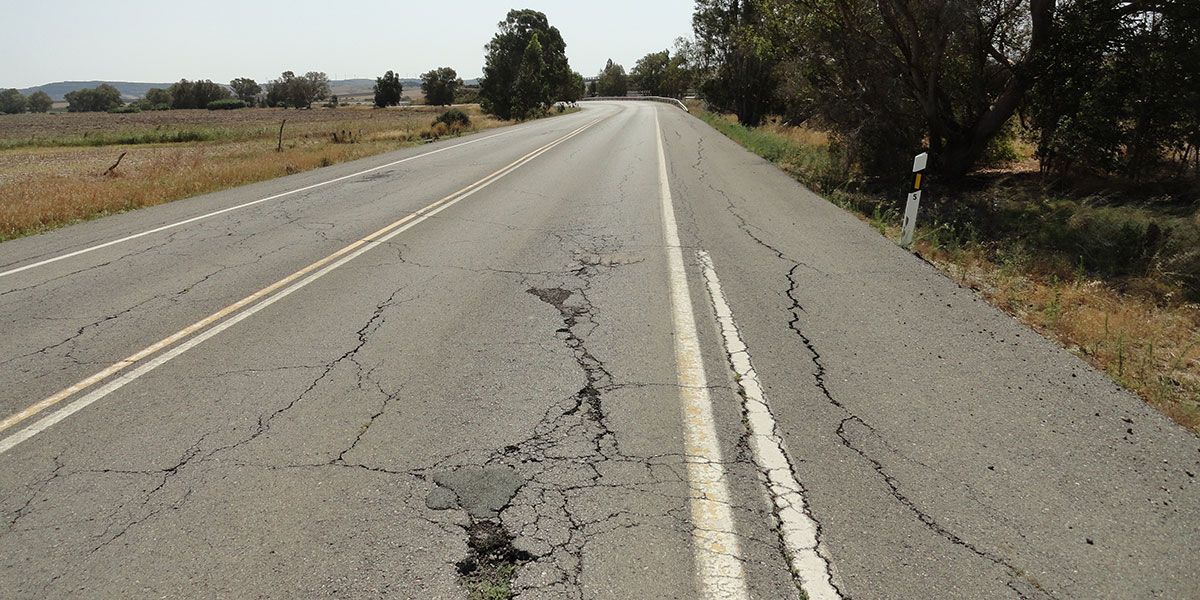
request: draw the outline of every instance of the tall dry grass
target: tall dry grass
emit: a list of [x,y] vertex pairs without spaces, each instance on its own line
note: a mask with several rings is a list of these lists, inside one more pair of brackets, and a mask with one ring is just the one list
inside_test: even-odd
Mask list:
[[[917,252],[966,286],[976,289],[991,303],[1067,348],[1113,378],[1116,382],[1140,395],[1146,402],[1184,426],[1200,434],[1200,306],[1186,303],[1164,303],[1147,294],[1123,293],[1106,281],[1082,276],[1060,277],[1054,268],[1042,269],[1034,265],[1014,266],[996,261],[979,247],[946,248],[923,240],[914,245]],[[899,230],[889,227],[886,234],[898,240]]]
[[[182,126],[192,131],[216,130],[220,133],[201,138],[218,140],[173,143],[103,144],[78,144],[81,134],[70,131],[38,136],[36,144],[15,145],[0,151],[0,241],[43,231],[62,225],[327,166],[425,142],[433,138],[489,129],[505,124],[473,110],[469,128],[435,128],[431,120],[438,114],[429,110],[368,112],[343,109],[346,119],[304,121],[305,114],[294,110],[286,115],[301,121],[285,127],[284,151],[276,152],[278,124],[264,124],[259,116],[248,110],[246,121]],[[88,139],[126,140],[140,132],[118,131],[91,132]],[[122,152],[128,153],[111,176],[103,174]],[[170,128],[159,131],[167,137]]]

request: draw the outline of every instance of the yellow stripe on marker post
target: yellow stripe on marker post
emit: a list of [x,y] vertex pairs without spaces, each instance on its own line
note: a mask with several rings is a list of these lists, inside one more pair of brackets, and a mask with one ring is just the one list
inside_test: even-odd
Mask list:
[[915,157],[913,167],[914,176],[912,190],[908,195],[903,221],[901,245],[908,248],[912,243],[919,206],[922,193],[923,176],[927,166],[928,158],[928,153],[921,153]]

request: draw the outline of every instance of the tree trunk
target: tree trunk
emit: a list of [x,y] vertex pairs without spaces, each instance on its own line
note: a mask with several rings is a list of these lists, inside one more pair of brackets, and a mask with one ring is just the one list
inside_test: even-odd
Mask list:
[[986,151],[989,143],[1015,113],[1026,93],[1033,86],[1043,50],[1048,41],[1056,0],[1030,0],[1031,21],[1032,29],[1029,49],[1021,62],[1013,67],[1012,74],[1005,88],[976,123],[956,139],[948,140],[944,155],[940,161],[942,175],[951,178],[957,178],[965,175],[973,169]]

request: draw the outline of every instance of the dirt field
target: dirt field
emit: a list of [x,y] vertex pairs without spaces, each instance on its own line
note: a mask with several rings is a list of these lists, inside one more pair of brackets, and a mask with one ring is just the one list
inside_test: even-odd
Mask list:
[[[130,114],[84,113],[0,115],[0,241],[77,221],[325,166],[424,142],[429,139],[496,127],[505,123],[482,115],[476,106],[462,108],[471,116],[471,125],[461,131],[431,126],[443,108],[421,106],[380,110],[356,107],[311,110],[249,109],[226,111],[188,110],[146,112]],[[285,118],[283,152],[276,152],[279,125]],[[103,173],[124,153],[120,166],[107,176]]]

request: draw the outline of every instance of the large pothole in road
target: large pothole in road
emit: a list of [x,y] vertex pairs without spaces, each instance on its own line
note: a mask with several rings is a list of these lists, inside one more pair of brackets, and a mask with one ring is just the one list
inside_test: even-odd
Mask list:
[[470,523],[466,528],[469,555],[455,565],[471,600],[504,600],[513,597],[512,586],[518,567],[534,559],[529,553],[516,549],[513,544],[514,538],[499,521],[499,515],[525,483],[512,468],[467,466],[433,474],[432,478],[437,487],[426,497],[426,506],[435,510],[464,509],[470,518]]

